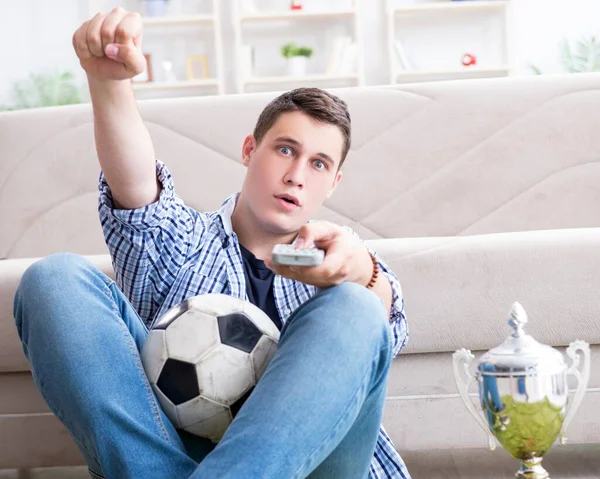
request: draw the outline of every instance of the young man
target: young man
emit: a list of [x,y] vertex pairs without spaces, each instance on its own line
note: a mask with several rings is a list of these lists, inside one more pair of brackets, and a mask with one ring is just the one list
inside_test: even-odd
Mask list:
[[[85,22],[73,36],[74,47],[88,77],[94,113],[96,145],[101,168],[99,213],[119,286],[79,256],[65,254],[51,256],[34,264],[24,275],[15,298],[15,319],[36,382],[51,410],[65,423],[86,459],[93,477],[124,478],[341,478],[408,478],[408,472],[385,432],[380,428],[390,362],[407,341],[407,330],[398,278],[350,231],[328,222],[308,221],[343,178],[340,169],[350,146],[350,118],[344,102],[320,89],[299,89],[282,95],[267,105],[242,147],[242,160],[248,171],[241,191],[227,199],[218,212],[200,213],[186,206],[174,192],[173,181],[165,165],[155,159],[152,142],[139,114],[129,80],[145,67],[140,43],[142,28],[139,15],[116,9]],[[153,322],[172,306],[193,295],[212,292],[223,293],[250,300],[266,312],[282,331],[278,351],[255,389],[217,445],[175,429],[162,412],[142,368],[139,352]],[[323,264],[308,268],[279,267],[270,262],[272,246],[295,240],[300,249],[313,243],[326,251]]]

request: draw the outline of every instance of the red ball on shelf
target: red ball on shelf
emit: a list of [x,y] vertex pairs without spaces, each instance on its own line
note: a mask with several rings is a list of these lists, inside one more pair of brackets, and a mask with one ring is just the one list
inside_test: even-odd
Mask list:
[[475,55],[470,53],[467,53],[463,55],[462,60],[462,64],[465,66],[473,66],[477,64],[477,59]]

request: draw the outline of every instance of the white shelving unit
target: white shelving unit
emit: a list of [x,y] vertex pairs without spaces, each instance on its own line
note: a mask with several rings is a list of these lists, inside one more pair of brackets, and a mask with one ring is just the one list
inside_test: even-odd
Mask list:
[[[387,0],[388,34],[388,48],[390,71],[390,80],[392,84],[410,82],[509,76],[512,69],[511,16],[511,0],[417,0],[407,4],[402,0]],[[451,66],[445,60],[436,65],[432,60],[441,49],[448,54],[452,51],[450,45],[455,38],[450,38],[446,41],[435,41],[435,34],[443,35],[440,31],[443,25],[447,28],[448,37],[452,37],[452,29],[479,30],[480,41],[473,41],[472,46],[479,47],[487,40],[489,50],[495,50],[494,61],[485,55],[477,55],[477,65],[463,66],[460,61],[463,53],[474,53],[464,48],[462,53],[454,52]],[[401,55],[406,63],[412,63],[409,49],[397,45],[399,37],[410,36],[416,25],[419,25],[417,39],[411,46],[420,52],[419,62],[415,65],[402,65]],[[486,22],[493,22],[493,28],[485,29]],[[398,54],[398,48],[402,49],[402,54]],[[426,66],[418,65],[426,62]]]
[[358,82],[358,75],[337,75],[318,74],[314,75],[294,76],[275,76],[267,77],[269,76],[257,77],[248,77],[244,80],[246,85],[253,84],[277,84],[292,83],[305,82],[310,83],[332,81],[346,81],[348,80]]
[[[335,86],[364,85],[363,36],[358,24],[359,0],[352,0],[348,2],[351,7],[313,10],[307,9],[269,12],[269,11],[244,12],[240,4],[240,0],[233,0],[234,14],[234,34],[236,65],[236,89],[238,93],[246,92],[251,88],[263,90],[270,90],[278,87],[285,88],[293,84],[307,86],[331,87]],[[304,75],[274,75],[270,73],[262,75],[248,74],[244,66],[244,45],[253,46],[250,38],[260,39],[256,32],[247,32],[249,28],[255,27],[268,32],[268,38],[272,39],[274,29],[281,28],[281,32],[279,43],[283,44],[293,40],[293,34],[288,33],[291,28],[301,25],[308,31],[314,30],[323,33],[323,29],[328,29],[341,24],[350,24],[351,36],[356,45],[355,71],[351,73],[327,73],[311,72]],[[319,49],[324,48],[330,56],[330,49],[334,46],[319,44]],[[326,6],[326,1],[321,3]]]
[[165,90],[170,90],[195,89],[199,87],[218,87],[219,85],[218,80],[204,79],[206,80],[192,80],[168,82],[157,82],[137,83],[133,84],[134,90],[142,91]]
[[509,0],[461,0],[449,1],[444,0],[433,3],[423,3],[409,4],[402,6],[391,7],[393,11],[402,13],[431,12],[431,11],[446,12],[486,11],[504,9],[508,4]]
[[[146,82],[132,82],[133,90],[145,95],[152,94],[161,95],[165,92],[185,92],[196,95],[207,94],[223,94],[225,90],[221,17],[219,9],[220,0],[206,0],[210,5],[212,11],[208,13],[194,13],[159,16],[146,16],[141,12],[143,21],[144,33],[143,49],[145,53],[154,53],[144,49],[144,45],[148,44],[157,30],[168,31],[174,29],[185,28],[187,33],[192,34],[207,29],[212,30],[212,50],[207,55],[213,56],[214,74],[210,78],[186,79],[171,81],[158,80]],[[125,0],[109,4],[107,0],[88,0],[88,8],[91,18],[97,11],[108,11],[118,4],[127,10],[134,11],[142,5],[139,1]],[[171,60],[176,61],[185,67],[186,57]],[[160,66],[153,62],[152,69],[155,77]],[[179,68],[180,72],[185,68]]]
[[143,20],[144,27],[163,26],[182,26],[205,25],[210,25],[218,21],[218,17],[214,15],[184,15],[180,16],[160,17],[144,17]]
[[356,8],[351,9],[343,9],[328,11],[301,11],[275,12],[240,14],[239,19],[242,23],[269,21],[283,21],[303,19],[305,20],[326,19],[333,19],[345,16],[352,17],[356,14]]

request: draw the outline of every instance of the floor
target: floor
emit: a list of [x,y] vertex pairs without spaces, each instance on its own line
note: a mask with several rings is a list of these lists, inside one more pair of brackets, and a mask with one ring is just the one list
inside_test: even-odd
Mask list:
[[[404,453],[403,456],[413,479],[505,479],[514,478],[519,466],[519,462],[502,449],[498,447],[494,452],[487,449],[463,449]],[[551,479],[600,479],[600,443],[595,445],[555,446],[547,453],[543,461],[543,465],[550,474]]]
[[[402,453],[413,479],[513,479],[519,463],[500,448],[493,452],[485,449],[457,449],[440,451],[407,452]],[[600,479],[600,444],[596,445],[554,446],[544,459],[544,465],[553,479]],[[79,467],[65,468],[37,469],[28,471],[0,470],[0,479],[90,479],[85,468]]]

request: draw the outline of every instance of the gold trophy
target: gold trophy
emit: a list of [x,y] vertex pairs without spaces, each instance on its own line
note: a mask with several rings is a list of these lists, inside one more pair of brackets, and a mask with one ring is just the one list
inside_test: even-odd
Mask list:
[[[508,323],[512,332],[505,342],[484,354],[478,361],[475,374],[470,370],[474,356],[464,348],[456,351],[453,356],[454,377],[461,397],[467,408],[488,435],[490,449],[495,450],[497,440],[512,456],[521,461],[521,466],[515,477],[522,479],[549,479],[549,474],[541,465],[543,456],[551,447],[559,436],[562,444],[566,443],[565,431],[581,403],[589,380],[590,364],[590,347],[585,341],[573,341],[565,351],[572,361],[571,365],[567,366],[561,353],[549,346],[541,344],[524,332],[523,327],[527,322],[527,316],[520,303],[514,303]],[[473,380],[477,381],[483,417],[476,409],[468,394],[470,384]],[[568,400],[567,376],[572,373],[577,379],[577,388],[573,398]]]

